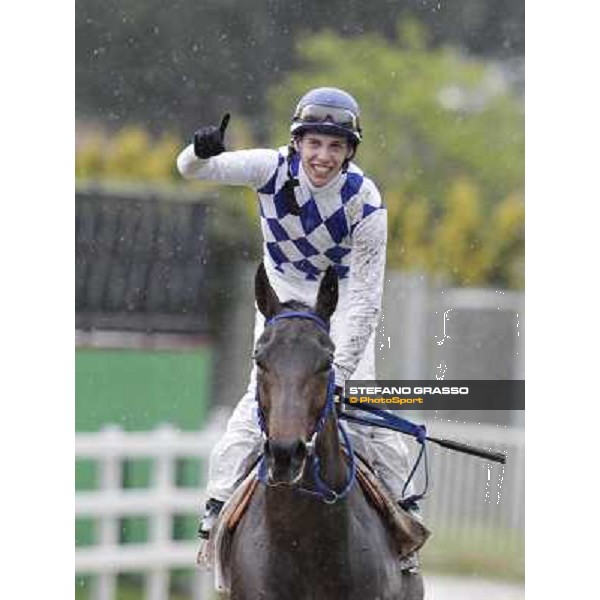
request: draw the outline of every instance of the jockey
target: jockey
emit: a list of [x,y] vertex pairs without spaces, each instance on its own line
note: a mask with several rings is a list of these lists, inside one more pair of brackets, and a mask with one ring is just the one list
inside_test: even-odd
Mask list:
[[[219,127],[203,127],[195,133],[193,143],[184,149],[177,158],[177,167],[183,177],[251,187],[257,191],[263,240],[264,264],[271,285],[281,302],[295,300],[314,306],[321,276],[331,264],[339,276],[339,301],[331,322],[331,335],[336,347],[333,365],[336,385],[342,387],[346,379],[375,380],[375,333],[380,312],[386,259],[387,212],[377,188],[353,161],[362,138],[358,104],[351,95],[339,89],[325,87],[311,90],[299,102],[291,119],[291,144],[277,149],[256,149],[228,152],[224,146],[224,135],[230,116],[225,115]],[[247,390],[230,417],[225,434],[212,451],[209,467],[208,500],[198,535],[206,540],[224,503],[233,493],[261,452],[262,436],[256,417],[256,369],[254,365]],[[385,429],[347,423],[353,447],[371,464],[397,500],[412,489],[403,490],[409,470],[407,449],[399,433]],[[264,318],[257,310],[254,331],[255,343],[263,331]]]

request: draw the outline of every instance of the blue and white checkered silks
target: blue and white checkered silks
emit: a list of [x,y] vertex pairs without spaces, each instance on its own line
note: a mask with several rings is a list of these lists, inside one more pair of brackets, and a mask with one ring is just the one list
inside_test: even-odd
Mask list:
[[[284,274],[315,281],[330,265],[334,267],[340,279],[348,278],[351,249],[351,235],[354,229],[363,218],[383,207],[379,195],[375,195],[378,205],[373,205],[361,200],[359,192],[367,180],[359,168],[352,163],[347,172],[341,176],[345,179],[338,192],[319,195],[318,203],[312,194],[296,189],[296,197],[301,210],[297,217],[289,212],[283,187],[288,177],[285,150],[280,148],[277,168],[267,183],[258,190],[262,231],[264,239],[264,254],[276,270]],[[297,178],[300,160],[296,153],[292,158],[290,168],[293,176]]]

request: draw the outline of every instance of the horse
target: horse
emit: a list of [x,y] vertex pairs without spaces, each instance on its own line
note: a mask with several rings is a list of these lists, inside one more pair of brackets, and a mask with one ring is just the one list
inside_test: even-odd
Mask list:
[[[268,322],[255,347],[254,358],[257,368],[257,409],[265,437],[263,457],[258,476],[266,485],[257,485],[246,511],[233,534],[230,551],[230,600],[423,600],[423,580],[419,573],[403,571],[389,532],[381,517],[354,480],[354,466],[351,449],[347,461],[340,440],[336,412],[333,408],[333,343],[327,332],[329,320],[338,303],[338,280],[334,270],[329,268],[321,281],[314,309],[296,301],[281,303],[271,286],[262,263],[255,276],[256,304]],[[341,438],[349,446],[347,436]]]

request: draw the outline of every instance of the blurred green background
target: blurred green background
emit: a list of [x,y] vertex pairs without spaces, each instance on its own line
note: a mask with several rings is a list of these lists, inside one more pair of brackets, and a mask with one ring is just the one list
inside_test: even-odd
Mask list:
[[[79,432],[95,431],[111,423],[130,431],[149,430],[166,420],[187,431],[200,429],[214,401],[219,365],[223,365],[222,343],[235,301],[238,261],[257,261],[260,254],[255,196],[248,190],[181,181],[174,160],[199,126],[218,123],[224,112],[233,113],[226,141],[228,149],[287,145],[289,119],[299,97],[313,86],[330,85],[346,89],[360,101],[364,135],[356,161],[379,185],[389,212],[388,268],[424,274],[447,286],[522,290],[524,286],[524,0],[465,0],[461,2],[371,0],[332,0],[328,1],[238,0],[78,0],[76,13],[77,328],[79,332],[76,354],[76,427]],[[448,562],[448,552],[430,558],[441,570],[465,571],[466,566],[488,575],[523,578],[522,552],[508,559],[508,566],[491,563],[484,554],[470,558],[467,548]],[[124,290],[125,274],[139,267],[153,287],[170,297],[153,301],[141,283],[133,296]],[[123,486],[146,486],[149,466],[128,464],[123,477]],[[94,464],[76,464],[77,489],[93,489],[97,484]],[[123,520],[122,541],[144,540],[147,534],[147,523]],[[197,483],[198,466],[182,463],[177,474],[183,485]],[[94,523],[77,522],[77,544],[93,543]],[[177,525],[176,537],[193,539],[196,524],[189,518]],[[138,219],[156,221],[154,236],[140,242]],[[188,206],[201,208],[202,227],[189,233]],[[192,238],[205,244],[181,258],[178,243]],[[179,281],[195,270],[204,273],[189,289]],[[168,344],[147,343],[164,334],[172,336]],[[166,229],[164,215],[179,212]],[[115,332],[108,343],[100,332]],[[157,265],[168,275],[153,276]],[[119,247],[135,237],[132,248]],[[85,597],[85,586],[78,585],[78,593]]]
[[[182,183],[175,169],[174,158],[198,126],[217,122],[226,110],[233,114],[226,145],[231,149],[265,145],[276,147],[287,144],[289,118],[299,97],[313,86],[332,85],[347,89],[360,100],[365,138],[356,160],[381,188],[390,214],[388,256],[390,266],[430,273],[455,286],[489,285],[519,290],[524,284],[524,217],[523,2],[470,1],[450,8],[440,3],[379,2],[364,6],[359,2],[302,2],[293,7],[284,2],[227,2],[178,2],[166,9],[153,2],[125,2],[115,6],[83,1],[77,7],[77,86],[78,136],[76,170],[78,179]],[[257,214],[252,193],[243,194],[249,218]],[[205,184],[197,184],[199,190],[212,189]]]
[[77,404],[76,421],[76,431],[96,431],[105,423],[117,423],[125,430],[146,430],[166,421],[174,423],[183,430],[197,430],[203,422],[208,408],[211,370],[211,354],[209,348],[200,347],[189,351],[167,351],[81,349],[77,350],[75,367]]

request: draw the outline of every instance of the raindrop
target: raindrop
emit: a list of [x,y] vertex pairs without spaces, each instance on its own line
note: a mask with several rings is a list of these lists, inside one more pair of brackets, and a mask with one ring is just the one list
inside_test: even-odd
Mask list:
[[497,504],[499,504],[501,495],[501,487],[503,482],[504,474],[504,467],[502,467],[502,470],[500,476],[499,475],[498,485]]
[[486,465],[487,469],[487,475],[486,488],[485,499],[486,503],[489,499],[490,495],[490,487],[491,473],[491,469],[489,465]]

